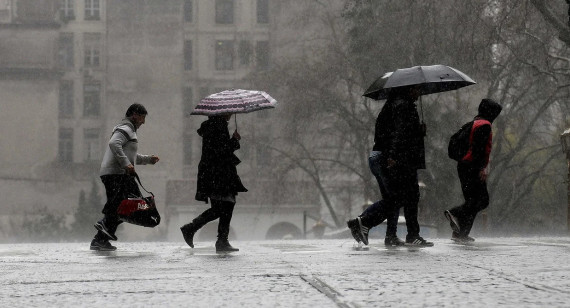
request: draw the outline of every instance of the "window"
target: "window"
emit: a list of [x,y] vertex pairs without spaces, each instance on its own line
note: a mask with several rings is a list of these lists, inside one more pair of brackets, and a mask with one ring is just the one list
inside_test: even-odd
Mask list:
[[256,65],[258,69],[267,69],[269,66],[269,42],[267,41],[258,41],[256,44]]
[[184,3],[183,10],[184,18],[184,22],[186,22],[191,23],[193,20],[193,1],[191,0],[185,0]]
[[217,24],[233,24],[234,22],[234,1],[232,0],[216,0],[215,5],[215,20]]
[[191,40],[188,40],[184,41],[184,51],[183,49],[184,57],[184,69],[187,70],[192,70],[192,42]]
[[194,105],[193,98],[193,89],[189,87],[185,87],[183,91],[183,111],[185,116],[188,117],[193,110]]
[[0,11],[9,11],[10,9],[10,2],[12,1],[8,0],[0,0]]
[[100,67],[101,43],[101,33],[85,33],[84,38],[84,67]]
[[58,54],[59,66],[66,68],[71,68],[74,66],[74,62],[73,33],[61,33],[59,39],[59,45]]
[[69,118],[73,117],[74,105],[73,81],[61,81],[59,89],[59,118]]
[[85,157],[85,161],[95,161],[99,160],[100,154],[100,134],[99,129],[85,129],[84,132]]
[[101,98],[100,90],[101,86],[100,83],[90,83],[84,85],[84,110],[83,115],[87,117],[90,116],[99,116],[100,112],[100,96]]
[[186,165],[190,165],[192,162],[192,136],[188,135],[185,134],[183,140],[183,164]]
[[269,0],[257,0],[257,23],[261,24],[265,24],[269,23]]
[[215,62],[216,70],[233,70],[233,41],[217,41],[215,49]]
[[76,0],[60,0],[60,16],[62,20],[75,20],[74,7],[74,1]]
[[59,131],[58,157],[60,162],[73,162],[73,129],[69,128],[60,128]]
[[100,1],[98,0],[85,0],[85,20],[100,20]]
[[253,49],[252,45],[249,41],[243,40],[239,42],[238,52],[239,62],[240,60],[240,65],[245,66],[249,66],[251,59],[253,51]]

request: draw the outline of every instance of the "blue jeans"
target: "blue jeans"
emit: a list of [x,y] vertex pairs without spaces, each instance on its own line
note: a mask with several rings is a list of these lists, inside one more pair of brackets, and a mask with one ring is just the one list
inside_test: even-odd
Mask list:
[[395,165],[389,169],[383,162],[382,152],[374,151],[370,153],[369,162],[369,166],[371,171],[376,178],[383,198],[370,206],[360,215],[363,224],[367,227],[371,228],[387,220],[387,227],[386,236],[396,236],[397,222],[400,208],[404,206],[404,214],[408,231],[408,237],[418,236],[420,228],[417,219],[419,196],[419,190],[417,174],[417,170]]

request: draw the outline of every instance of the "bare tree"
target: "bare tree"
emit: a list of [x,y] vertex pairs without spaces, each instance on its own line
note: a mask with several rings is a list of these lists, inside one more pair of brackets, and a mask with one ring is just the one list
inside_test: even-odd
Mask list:
[[314,181],[334,218],[337,217],[331,182],[344,180],[360,192],[363,200],[376,200],[380,195],[367,167],[367,155],[372,146],[374,121],[383,103],[365,99],[361,96],[365,88],[382,73],[403,67],[441,63],[461,69],[478,81],[478,85],[449,93],[426,96],[423,100],[424,117],[429,126],[426,144],[428,169],[419,174],[428,187],[425,199],[425,219],[443,224],[441,211],[462,201],[454,164],[446,155],[447,140],[452,133],[476,114],[476,108],[481,98],[490,97],[502,102],[504,110],[496,122],[491,177],[489,183],[492,201],[489,211],[490,221],[497,229],[544,223],[544,217],[559,216],[563,171],[558,169],[561,163],[557,134],[568,121],[563,115],[568,109],[568,49],[556,36],[557,30],[546,26],[545,20],[536,8],[544,2],[535,0],[471,1],[380,1],[346,1],[341,9],[328,7],[318,1],[311,2],[313,11],[306,10],[305,20],[295,20],[295,25],[306,29],[318,22],[317,33],[312,41],[304,41],[289,54],[278,59],[273,71],[258,77],[257,81],[274,88],[285,101],[283,118],[287,121],[287,129],[273,148],[282,154],[290,171],[300,169]]
[[[560,14],[556,14],[552,11],[560,12],[559,8],[562,1],[556,3],[552,7],[552,1],[538,0],[531,0],[531,2],[544,18],[546,22],[558,32],[559,32],[559,37],[566,45],[570,45],[570,8],[568,8],[568,12],[566,16],[567,22],[565,23],[563,22],[563,18]],[[566,0],[566,2],[570,7],[570,1]]]

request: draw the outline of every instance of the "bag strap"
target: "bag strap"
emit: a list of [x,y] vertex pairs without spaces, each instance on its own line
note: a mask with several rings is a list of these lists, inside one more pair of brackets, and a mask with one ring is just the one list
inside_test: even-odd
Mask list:
[[143,190],[152,195],[154,199],[154,194],[151,192],[147,190],[144,187],[141,182],[140,178],[136,172],[135,171],[134,176]]

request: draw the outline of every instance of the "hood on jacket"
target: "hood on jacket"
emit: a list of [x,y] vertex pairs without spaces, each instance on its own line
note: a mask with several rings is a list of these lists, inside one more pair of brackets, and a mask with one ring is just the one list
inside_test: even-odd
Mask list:
[[228,122],[224,117],[220,116],[209,116],[207,121],[202,122],[202,123],[200,127],[197,131],[199,135],[199,136],[203,137],[204,133],[209,130],[213,130],[211,129],[216,126],[223,125],[227,126]]
[[133,131],[134,132],[138,131],[137,130],[136,125],[134,125],[133,121],[129,118],[123,118],[119,124],[114,128],[116,128],[120,126],[125,125],[129,126]]
[[477,116],[485,119],[491,122],[493,122],[498,116],[502,110],[502,106],[498,103],[491,99],[485,98],[487,99],[482,99],[482,100],[478,108],[478,114]]

